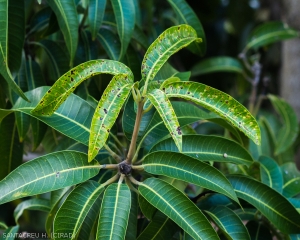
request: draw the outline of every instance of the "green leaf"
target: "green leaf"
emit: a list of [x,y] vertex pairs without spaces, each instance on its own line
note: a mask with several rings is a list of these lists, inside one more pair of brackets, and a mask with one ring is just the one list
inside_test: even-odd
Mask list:
[[263,224],[256,221],[251,221],[247,222],[246,226],[252,240],[258,240],[262,239],[267,240],[272,240],[273,238],[271,234],[269,229],[263,225]]
[[132,240],[136,239],[137,231],[138,210],[138,194],[132,191],[131,192],[131,205],[129,217],[128,224],[127,226],[125,240]]
[[106,0],[90,0],[89,3],[88,8],[88,12],[89,28],[92,34],[92,39],[95,40],[97,33],[100,28],[102,24],[103,19],[106,5]]
[[32,199],[26,200],[22,202],[15,208],[14,213],[15,222],[18,223],[19,218],[20,218],[24,211],[25,210],[36,210],[45,212],[49,212],[51,208],[50,207],[50,201],[47,199],[38,198],[34,198]]
[[[183,140],[182,153],[202,161],[230,162],[250,166],[253,162],[251,155],[240,145],[232,141],[225,138],[215,136],[195,135],[186,135],[182,136]],[[149,152],[164,151],[178,152],[177,148],[172,139],[168,138],[157,143]]]
[[118,183],[114,183],[107,187],[104,194],[98,223],[97,236],[97,240],[104,239],[124,239],[128,222],[131,205],[131,194],[129,189],[126,184]]
[[28,86],[28,90],[31,90],[38,87],[47,85],[44,79],[42,71],[39,65],[36,61],[32,60],[31,57],[28,57],[28,59],[26,62],[26,67],[25,69],[27,82]]
[[194,65],[191,70],[193,78],[195,76],[211,73],[218,72],[232,72],[241,74],[245,74],[242,64],[235,58],[224,56],[220,57],[212,57],[204,60]]
[[60,234],[68,234],[68,236],[76,236],[89,212],[99,196],[102,192],[104,190],[104,186],[96,182],[92,181],[87,181],[74,189],[68,196],[58,211],[55,218],[54,223],[54,233],[59,235]]
[[120,58],[121,50],[121,44],[116,35],[110,30],[103,28],[101,28],[99,32],[97,34],[97,38],[106,52],[110,59],[114,60],[118,60]]
[[2,234],[1,239],[6,240],[14,240],[16,235],[17,235],[18,229],[19,231],[19,226],[17,225],[18,226],[11,227],[5,230],[6,231]]
[[92,76],[103,73],[111,74],[115,75],[120,74],[126,74],[131,82],[133,81],[133,77],[132,73],[128,67],[121,63],[111,60],[91,60],[75,67],[69,71],[59,78],[47,93],[45,94],[36,107],[32,112],[35,114],[44,115],[51,115],[68,97],[75,89],[80,83]]
[[170,101],[169,100],[164,92],[158,89],[155,89],[148,93],[147,96],[158,112],[162,119],[165,125],[169,131],[177,147],[180,152],[182,151],[182,132],[181,132],[178,120]]
[[258,27],[253,30],[249,38],[246,46],[244,51],[246,51],[252,48],[256,49],[260,47],[264,46],[280,41],[292,38],[298,37],[299,35],[298,31],[296,31],[288,26],[287,24],[282,22],[275,21],[273,22],[268,22],[258,26]]
[[265,156],[261,156],[259,159],[260,165],[260,174],[262,183],[266,184],[267,185],[275,190],[280,193],[282,193],[283,183],[283,176],[281,171],[278,165],[274,160],[270,158]]
[[195,29],[198,36],[198,37],[202,38],[203,42],[202,44],[196,43],[192,43],[188,48],[193,52],[200,55],[200,56],[204,56],[206,52],[206,38],[205,33],[201,24],[196,14],[193,10],[185,0],[168,0],[168,1],[177,15],[178,19],[179,19],[179,23],[181,23],[189,25]]
[[236,195],[231,185],[224,175],[215,168],[203,162],[198,161],[195,159],[180,153],[166,151],[166,152],[161,151],[151,153],[145,156],[142,166],[146,172],[158,175],[162,175],[177,179],[179,179],[189,183],[192,183],[197,185],[223,194],[238,202]]
[[284,233],[299,233],[300,229],[300,215],[292,205],[289,201],[280,194],[274,190],[267,186],[255,180],[245,176],[229,176],[227,177],[233,186],[238,197],[243,199],[248,202],[254,206],[281,231]]
[[300,193],[300,172],[294,162],[288,162],[290,163],[286,163],[280,166],[283,177],[283,183],[284,181],[282,193],[286,197],[293,197]]
[[117,29],[119,37],[121,41],[121,52],[120,56],[118,60],[121,60],[125,54],[128,46],[131,39],[135,24],[135,10],[133,0],[111,0],[111,2],[114,12],[117,24]]
[[191,27],[187,25],[179,25],[170,28],[163,32],[150,46],[144,56],[142,63],[142,78],[145,82],[143,94],[144,96],[146,93],[149,81],[153,80],[155,76],[170,56],[177,52],[181,49],[187,46],[191,43],[195,41],[203,41],[199,38],[197,38],[197,34],[195,30]]
[[128,78],[128,76],[123,74],[115,76],[111,81],[105,90],[99,102],[93,117],[91,125],[91,131],[89,141],[89,153],[88,151],[89,161],[91,161],[96,156],[98,152],[104,145],[109,135],[109,133],[117,118],[121,109],[127,98],[134,83],[132,79]]
[[249,233],[241,220],[232,210],[224,206],[217,206],[207,211],[205,211],[210,217],[217,226],[224,232],[225,232],[226,236],[230,236],[230,239],[237,240],[244,239],[242,240],[250,239]]
[[244,209],[239,209],[235,210],[235,212],[239,217],[242,221],[256,220],[257,216],[258,213],[259,215],[259,211],[257,209],[253,208],[242,208]]
[[290,198],[288,199],[297,210],[300,214],[300,199],[298,198]]
[[154,206],[149,203],[146,199],[139,194],[138,198],[140,209],[142,213],[148,220],[152,220],[153,217],[157,210]]
[[197,203],[197,206],[202,210],[208,210],[218,205],[219,206],[225,206],[229,208],[236,208],[232,201],[227,197],[221,194],[215,193],[211,194],[208,194],[203,197],[201,197]]
[[62,151],[49,154],[35,159],[25,163],[16,169],[0,182],[0,190],[1,194],[0,199],[1,204],[23,197],[30,196],[47,192],[73,185],[83,182],[96,175],[99,171],[99,166],[96,161],[87,164],[87,155],[79,152],[71,151]]
[[67,0],[63,1],[55,0],[48,0],[47,2],[52,9],[56,16],[62,33],[64,37],[70,57],[70,66],[72,66],[76,51],[78,42],[78,17],[74,0]]
[[260,131],[259,127],[255,119],[245,107],[229,95],[218,90],[200,83],[192,82],[175,82],[165,87],[165,92],[169,98],[172,97],[177,97],[185,99],[193,102],[202,106],[219,115],[223,118],[227,120],[233,125],[238,128],[243,132],[250,138],[259,146],[261,140]]
[[3,222],[0,222],[0,229],[8,229],[7,225]]
[[[147,49],[148,47],[149,46],[147,37],[143,31],[140,29],[143,29],[137,26],[136,25],[133,32],[132,39],[133,39],[139,43],[144,49]],[[132,1],[136,1],[138,0],[134,0]]]
[[138,27],[142,28],[142,19],[141,8],[139,2],[139,0],[133,0],[133,2],[135,10],[135,23]]
[[291,106],[284,100],[275,96],[276,95],[270,95],[269,93],[268,97],[271,101],[273,106],[276,110],[282,119],[283,121],[283,125],[280,129],[277,138],[276,146],[275,155],[277,155],[285,151],[293,144],[297,137],[299,132],[299,127],[297,117],[295,112]]
[[169,218],[165,215],[159,211],[158,210],[152,220],[138,237],[137,240],[144,240],[165,239],[170,239],[170,236],[173,236],[178,229],[177,225]]
[[161,180],[154,178],[147,178],[144,182],[140,184],[138,189],[141,195],[148,201],[171,219],[177,224],[185,231],[189,234],[196,239],[219,239],[216,233],[212,227],[209,222],[200,210],[180,191],[174,188],[167,183]]

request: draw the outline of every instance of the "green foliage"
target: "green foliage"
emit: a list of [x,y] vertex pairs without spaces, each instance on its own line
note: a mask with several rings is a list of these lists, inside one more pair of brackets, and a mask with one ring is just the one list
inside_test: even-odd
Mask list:
[[[296,31],[279,22],[264,23],[251,33],[240,56],[241,60],[227,56],[209,58],[195,64],[190,71],[180,72],[172,64],[177,52],[184,48],[201,57],[206,53],[207,44],[204,29],[193,8],[184,0],[167,0],[163,6],[166,12],[156,25],[150,9],[156,9],[154,1],[122,0],[59,1],[55,0],[32,2],[32,8],[28,2],[0,0],[0,61],[4,63],[0,67],[0,136],[1,167],[0,174],[0,205],[20,199],[14,213],[16,226],[8,227],[1,218],[0,228],[5,230],[3,234],[16,233],[22,225],[28,210],[42,211],[47,213],[45,230],[48,235],[67,234],[75,239],[220,239],[285,238],[293,238],[300,234],[299,193],[300,174],[294,163],[287,160],[293,155],[299,132],[298,121],[292,108],[286,101],[270,94],[266,95],[277,114],[261,110],[262,95],[257,102],[255,92],[249,100],[249,110],[244,106],[241,97],[235,98],[225,92],[196,81],[190,81],[190,77],[226,72],[238,75],[244,83],[248,80],[256,91],[260,78],[260,58],[256,55],[258,48],[299,35]],[[30,149],[42,151],[37,158],[22,164],[22,154]]]

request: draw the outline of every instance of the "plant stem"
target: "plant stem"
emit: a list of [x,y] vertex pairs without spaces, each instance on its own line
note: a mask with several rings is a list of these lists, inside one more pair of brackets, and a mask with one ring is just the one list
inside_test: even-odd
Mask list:
[[142,117],[143,113],[143,111],[144,101],[140,101],[138,104],[136,117],[135,124],[131,141],[128,153],[126,160],[127,164],[131,164],[132,163],[132,159],[135,153],[136,149],[136,144],[139,130]]
[[105,148],[114,159],[119,163],[122,161],[120,156],[115,153],[106,143],[104,146]]
[[114,182],[120,177],[119,173],[118,173],[104,183],[101,185],[104,186],[108,185]]
[[141,185],[142,183],[138,181],[134,178],[132,176],[128,176],[128,177],[133,184],[137,185]]
[[118,168],[118,164],[104,164],[100,166],[102,167],[100,168],[105,169],[117,169]]

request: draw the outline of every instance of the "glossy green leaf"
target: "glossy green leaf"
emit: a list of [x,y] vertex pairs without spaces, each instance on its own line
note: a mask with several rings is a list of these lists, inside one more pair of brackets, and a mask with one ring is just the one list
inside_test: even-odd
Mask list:
[[105,191],[103,198],[98,224],[97,235],[97,240],[104,239],[124,239],[128,222],[131,205],[131,194],[129,189],[126,184],[118,183],[110,184]]
[[139,195],[138,199],[139,203],[140,209],[142,213],[148,220],[152,220],[153,217],[157,210],[154,206],[149,203],[144,197],[141,196],[143,195]]
[[247,222],[246,226],[252,240],[258,240],[262,239],[267,240],[272,240],[273,238],[271,234],[269,229],[261,223],[260,223],[256,221],[251,221]]
[[125,54],[128,46],[131,39],[135,24],[135,11],[134,4],[133,0],[111,0],[111,2],[114,12],[116,20],[118,34],[121,41],[121,52],[120,56],[118,60],[121,60]]
[[283,152],[289,148],[294,142],[296,139],[298,135],[299,130],[298,121],[296,114],[292,107],[284,100],[275,96],[276,95],[268,95],[268,97],[271,101],[273,106],[276,110],[280,116],[283,121],[283,125],[280,129],[277,138],[275,154],[277,155]]
[[67,0],[63,1],[55,0],[48,0],[47,2],[52,9],[56,16],[62,33],[64,37],[68,51],[70,55],[70,66],[72,66],[76,51],[78,42],[78,17],[75,4],[73,0]]
[[299,35],[298,31],[296,31],[288,26],[287,24],[282,22],[275,21],[273,22],[268,22],[258,26],[258,27],[253,30],[248,40],[245,50],[252,48],[256,49],[260,47],[264,46],[277,42],[288,39],[298,37]]
[[165,215],[159,211],[158,210],[152,220],[138,237],[137,240],[151,240],[166,239],[170,239],[170,236],[173,236],[178,229],[177,225],[169,218]]
[[96,161],[89,163],[87,161],[87,155],[79,152],[71,151],[62,151],[49,154],[35,159],[25,163],[20,166],[12,172],[0,182],[0,189],[1,193],[0,200],[0,204],[24,197],[30,196],[47,192],[73,185],[83,182],[96,175],[99,171],[99,166]]
[[20,218],[24,211],[25,210],[36,210],[45,212],[49,212],[50,210],[50,202],[48,199],[36,198],[31,198],[33,199],[26,200],[22,202],[15,208],[14,213],[15,222],[18,223],[19,218]]
[[206,51],[206,40],[205,33],[201,24],[195,12],[194,11],[185,0],[168,0],[168,1],[177,15],[178,18],[180,23],[186,24],[191,26],[196,30],[198,37],[202,38],[203,42],[204,43],[198,44],[200,43],[192,43],[188,48],[193,52],[200,55],[201,56],[205,55]]
[[290,198],[288,199],[297,210],[300,214],[300,199],[298,198]]
[[139,27],[141,28],[142,26],[142,16],[141,11],[142,13],[141,8],[139,2],[139,0],[133,0],[133,2],[135,10],[135,24]]
[[288,162],[290,163],[286,163],[280,166],[283,177],[283,181],[284,183],[282,192],[284,196],[289,197],[293,197],[300,193],[300,172],[294,162]]
[[16,235],[17,235],[18,229],[19,231],[19,226],[17,225],[18,226],[11,227],[5,230],[6,231],[2,234],[1,239],[6,240],[14,240]]
[[161,180],[154,178],[147,178],[144,182],[140,184],[138,189],[141,195],[148,201],[171,219],[177,224],[185,231],[189,234],[196,239],[219,239],[216,233],[206,218],[198,208],[180,191],[176,189],[167,183]]
[[245,107],[229,95],[218,90],[200,83],[192,82],[177,82],[166,86],[165,88],[165,92],[169,98],[172,97],[177,97],[185,99],[193,102],[202,106],[219,115],[223,118],[227,120],[233,125],[238,128],[243,132],[250,138],[259,146],[261,140],[260,131],[259,127],[255,119]]
[[224,232],[225,232],[226,236],[230,236],[230,239],[237,240],[243,239],[244,240],[248,239],[250,240],[250,237],[246,228],[240,218],[230,209],[224,206],[217,206],[207,211],[205,211],[210,217],[217,226]]
[[89,3],[88,8],[88,12],[89,28],[92,34],[92,39],[95,40],[97,33],[101,26],[104,15],[106,4],[106,0],[90,0]]
[[164,92],[158,89],[155,89],[150,92],[147,95],[149,99],[156,109],[157,110],[165,125],[169,131],[179,151],[181,152],[182,148],[182,133],[180,129],[180,126],[173,108],[170,101],[169,100]]
[[91,161],[96,156],[98,152],[104,145],[109,135],[109,133],[117,118],[121,109],[127,98],[133,85],[133,79],[130,79],[127,75],[119,74],[114,77],[109,84],[105,90],[99,102],[93,117],[91,125],[91,131],[89,141],[89,153],[88,151],[89,161]]
[[145,82],[144,90],[143,95],[147,94],[146,93],[149,81],[153,80],[155,76],[170,56],[177,52],[181,49],[187,46],[191,43],[195,41],[199,42],[203,41],[199,38],[197,38],[197,34],[195,30],[191,27],[187,25],[180,25],[178,26],[172,27],[163,32],[150,46],[144,56],[142,63],[142,78]]
[[212,57],[204,60],[194,65],[191,70],[192,74],[192,76],[196,76],[210,73],[219,72],[232,72],[236,73],[245,74],[243,68],[242,64],[235,58],[224,56],[220,57]]
[[111,60],[92,60],[85,63],[81,64],[74,68],[69,71],[59,78],[51,88],[44,96],[36,107],[32,112],[35,114],[44,115],[51,115],[62,104],[81,82],[92,76],[103,73],[114,74],[112,75],[122,74],[126,74],[129,80],[133,82],[133,77],[132,73],[128,67],[121,63]]
[[97,38],[106,52],[110,59],[114,60],[118,60],[120,58],[121,50],[121,44],[116,35],[110,30],[103,28],[101,28],[99,32],[97,34]]
[[[182,153],[202,161],[230,162],[250,166],[253,162],[251,155],[240,145],[232,141],[225,138],[215,136],[195,135],[186,135],[182,137],[183,141],[182,148]],[[168,138],[156,144],[149,152],[163,151],[178,152],[178,151],[172,139]]]
[[136,239],[137,232],[137,228],[138,210],[138,194],[135,192],[131,191],[131,204],[130,211],[126,233],[125,240],[132,240]]
[[299,233],[300,229],[300,215],[292,205],[289,201],[280,194],[266,185],[248,177],[240,175],[241,176],[229,176],[227,177],[233,186],[238,197],[243,199],[248,202],[254,206],[281,231],[284,233]]
[[223,194],[238,202],[236,195],[231,185],[224,175],[215,168],[203,162],[198,161],[195,159],[180,153],[164,151],[160,151],[158,152],[154,152],[149,154],[144,158],[142,166],[146,172],[148,172],[152,174],[168,176],[169,177],[182,180],[186,182],[195,184],[204,188],[206,188]]
[[98,183],[94,181],[87,181],[74,189],[68,196],[58,211],[55,217],[54,224],[54,233],[59,234],[57,235],[66,233],[70,236],[76,236],[82,225],[88,213],[99,196],[104,189],[104,187]]
[[259,214],[259,211],[257,209],[253,208],[242,208],[244,209],[239,209],[235,210],[235,212],[239,217],[242,221],[256,220],[255,219],[257,218],[257,214]]
[[219,206],[225,206],[229,208],[235,208],[235,206],[230,198],[227,197],[221,194],[215,193],[211,194],[206,194],[205,196],[198,199],[197,206],[202,210],[208,210],[218,205]]
[[262,183],[266,184],[267,185],[275,190],[280,193],[282,193],[283,181],[283,176],[279,166],[278,165],[274,160],[270,158],[265,156],[261,156],[259,159],[260,165],[260,174]]
[[44,79],[42,71],[39,65],[36,61],[32,60],[30,56],[26,62],[26,66],[25,70],[28,87],[28,90],[31,90],[38,87],[47,85]]

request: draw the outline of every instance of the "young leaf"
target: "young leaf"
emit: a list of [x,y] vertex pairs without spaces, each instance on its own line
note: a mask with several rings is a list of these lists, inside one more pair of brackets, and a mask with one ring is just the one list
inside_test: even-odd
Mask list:
[[180,153],[170,152],[166,152],[161,151],[159,152],[154,152],[147,155],[144,159],[142,165],[145,171],[154,174],[167,176],[173,178],[182,180],[186,182],[192,183],[197,185],[223,194],[238,202],[236,195],[230,183],[222,173],[215,168],[203,162],[198,161],[195,159]]
[[245,74],[243,68],[242,64],[235,58],[224,56],[220,57],[212,57],[204,60],[194,65],[191,70],[192,74],[192,76],[196,76],[210,73],[219,72],[233,72],[243,74]]
[[179,151],[181,152],[182,148],[182,134],[178,120],[170,101],[169,100],[164,92],[158,89],[155,89],[150,92],[147,95],[149,99],[156,109],[160,115],[163,120],[165,125],[169,131]]
[[49,212],[51,208],[50,207],[50,203],[48,199],[37,198],[33,198],[22,202],[15,208],[14,213],[15,222],[18,223],[19,218],[20,218],[24,211],[25,210],[36,210],[40,211]]
[[91,60],[75,67],[69,71],[59,78],[51,88],[44,96],[36,107],[31,113],[42,115],[46,115],[50,116],[67,98],[75,89],[80,83],[92,76],[103,73],[111,74],[115,75],[120,74],[126,74],[131,82],[133,81],[133,77],[132,73],[128,67],[121,63],[111,60]]
[[243,132],[250,138],[259,146],[261,140],[260,131],[259,127],[255,119],[245,107],[229,95],[218,90],[200,83],[192,82],[175,82],[165,87],[165,92],[168,97],[177,97],[189,100],[204,107],[226,119],[233,125],[238,128]]
[[0,199],[0,204],[24,197],[43,193],[73,185],[83,182],[96,175],[99,171],[99,166],[95,160],[91,163],[87,163],[87,155],[83,153],[72,151],[62,151],[49,154],[35,159],[25,163],[13,171],[0,182],[0,190],[1,194]]
[[70,66],[72,66],[76,51],[78,42],[78,17],[75,4],[73,0],[67,0],[63,1],[55,0],[48,0],[47,2],[52,9],[56,16],[62,33],[64,37],[70,56]]
[[248,177],[240,175],[236,176],[232,175],[227,177],[233,186],[238,197],[243,199],[248,202],[254,206],[274,224],[278,229],[284,233],[299,233],[300,229],[300,215],[288,200],[280,194],[266,185]]
[[98,223],[97,236],[97,240],[106,239],[124,239],[126,232],[129,216],[131,205],[131,194],[129,189],[126,184],[118,183],[114,183],[107,187],[104,194]]
[[90,0],[89,2],[88,9],[88,13],[89,27],[92,34],[92,39],[95,40],[97,33],[101,26],[104,15],[106,4],[106,0]]
[[[243,147],[236,143],[232,141],[225,138],[215,136],[195,135],[184,135],[183,137],[182,153],[202,161],[230,162],[237,164],[241,164],[249,166],[254,162],[251,156]],[[178,152],[177,148],[172,139],[168,138],[157,143],[149,152],[164,151]]]
[[121,60],[125,54],[128,46],[131,39],[135,24],[135,10],[133,0],[111,0],[111,2],[114,12],[117,24],[117,28],[120,40],[121,40],[121,52],[120,56],[118,60]]
[[286,163],[280,166],[282,173],[284,182],[282,192],[284,196],[289,197],[293,197],[300,193],[300,172],[294,162],[288,162],[290,163]]
[[109,135],[110,129],[114,124],[122,107],[126,100],[128,96],[133,85],[133,81],[128,76],[123,74],[119,74],[114,77],[109,84],[105,90],[99,102],[93,117],[91,125],[91,131],[89,141],[89,152],[88,150],[89,162],[96,156],[98,152],[104,145]]
[[154,206],[166,215],[182,228],[186,232],[196,239],[218,239],[218,236],[209,222],[200,210],[180,191],[163,181],[155,178],[147,178],[144,182],[140,184],[138,189],[141,195]]
[[217,206],[205,211],[210,217],[213,221],[222,231],[226,233],[227,234],[225,235],[230,237],[230,239],[237,240],[241,239],[245,240],[250,239],[249,233],[241,220],[232,210],[224,206]]
[[191,27],[187,25],[181,25],[175,26],[170,28],[165,31],[151,44],[146,53],[142,62],[142,78],[145,82],[144,88],[143,95],[146,95],[148,85],[149,81],[153,80],[155,76],[170,56],[177,52],[181,49],[187,46],[191,43],[195,41],[201,42],[202,40],[198,38],[195,30]]
[[94,181],[87,181],[75,188],[68,196],[58,211],[55,217],[54,224],[54,233],[59,235],[60,234],[69,234],[69,236],[76,236],[89,212],[93,205],[96,201],[99,196],[104,189],[104,187],[98,183]]

